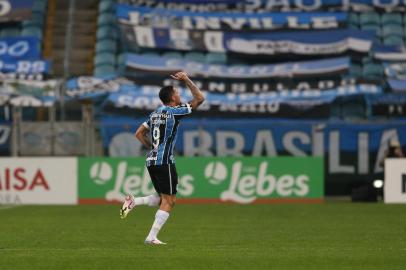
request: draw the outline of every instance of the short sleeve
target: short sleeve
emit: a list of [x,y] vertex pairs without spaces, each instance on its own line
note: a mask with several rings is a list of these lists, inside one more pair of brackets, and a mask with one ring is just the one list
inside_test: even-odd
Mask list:
[[143,122],[142,125],[149,130],[150,130],[150,119],[147,119],[147,121]]
[[183,104],[182,104],[172,108],[172,114],[175,115],[187,115],[192,113],[192,109],[189,103],[185,103]]

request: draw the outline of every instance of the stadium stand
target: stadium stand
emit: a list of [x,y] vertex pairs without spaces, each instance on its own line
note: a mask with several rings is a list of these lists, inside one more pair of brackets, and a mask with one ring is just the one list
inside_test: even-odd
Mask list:
[[[59,1],[50,0],[49,15],[48,19],[51,25],[47,29],[49,33],[45,42],[45,48],[44,55],[51,59],[53,68],[53,73],[57,76],[62,76],[66,77],[84,75],[88,75],[92,73],[94,52],[94,43],[96,36],[97,8],[98,0],[86,1],[76,1],[75,6],[70,7],[70,1],[66,0]],[[70,19],[69,9],[72,8],[72,18]],[[70,36],[69,43],[67,44],[67,36]]]
[[[97,20],[97,24],[96,47],[95,57],[94,74],[98,76],[111,75],[116,73],[120,68],[115,64],[123,62],[122,56],[119,60],[121,52],[118,47],[119,29],[118,30],[116,19],[114,15],[114,1],[110,0],[103,0],[99,2],[99,12]],[[103,65],[100,65],[100,60],[95,60],[102,58],[105,52],[111,53],[116,59],[113,62],[111,58],[108,63],[103,63]],[[111,57],[111,55],[107,56]]]
[[[380,119],[404,120],[406,109],[402,101],[406,92],[405,79],[406,13],[401,9],[385,11],[368,2],[366,10],[351,8],[344,10],[329,7],[314,11],[320,16],[324,14],[337,21],[332,28],[322,28],[312,21],[313,13],[300,11],[290,15],[297,19],[286,20],[286,10],[255,10],[244,13],[231,3],[230,14],[241,19],[247,19],[248,24],[241,28],[237,23],[216,22],[229,14],[223,10],[208,12],[179,9],[174,12],[146,8],[145,1],[127,0],[118,1],[107,0],[72,1],[66,0],[33,0],[30,17],[20,20],[3,23],[0,32],[0,37],[8,42],[14,38],[33,38],[39,42],[40,54],[12,61],[40,61],[36,65],[46,66],[46,71],[18,74],[40,85],[35,87],[19,86],[20,94],[32,94],[32,99],[22,99],[28,104],[55,106],[60,114],[76,105],[74,112],[66,115],[80,114],[82,104],[92,104],[95,122],[109,117],[139,119],[157,103],[152,97],[156,87],[166,83],[173,83],[167,76],[174,70],[184,69],[190,70],[194,80],[208,93],[205,112],[196,112],[195,119],[204,123],[207,117],[213,120],[247,121],[252,118],[258,118],[265,122],[284,119],[303,121],[342,121],[355,124]],[[131,12],[136,12],[140,4],[143,8],[142,14],[154,16],[136,23],[136,16],[129,17]],[[271,16],[275,24],[272,29],[260,28],[270,23],[261,24],[263,16]],[[35,112],[26,113],[31,119],[48,117],[39,109]],[[171,27],[164,27],[168,16],[186,16],[184,20],[170,18]],[[13,105],[10,100],[16,96],[7,94],[4,107]],[[199,15],[199,27],[193,24],[193,17]],[[6,108],[1,113],[2,118],[10,118]],[[2,93],[11,88],[10,83],[2,87]],[[109,152],[108,146],[109,142],[107,138],[103,151]],[[153,23],[161,24],[155,30]],[[4,68],[3,73],[13,73]],[[2,58],[5,63],[10,59]]]

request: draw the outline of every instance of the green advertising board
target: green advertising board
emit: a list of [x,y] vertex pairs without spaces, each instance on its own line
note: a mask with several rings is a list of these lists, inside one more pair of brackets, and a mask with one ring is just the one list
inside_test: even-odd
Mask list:
[[[254,157],[234,158],[230,157],[218,158],[196,157],[180,157],[175,160],[179,179],[178,190],[178,197],[185,201],[206,202],[229,202],[244,203],[282,201],[322,201],[324,192],[323,158],[311,157],[286,157],[266,158]],[[79,158],[79,203],[86,203],[123,201],[126,194],[132,194],[136,196],[142,196],[152,194],[154,190],[143,158]]]

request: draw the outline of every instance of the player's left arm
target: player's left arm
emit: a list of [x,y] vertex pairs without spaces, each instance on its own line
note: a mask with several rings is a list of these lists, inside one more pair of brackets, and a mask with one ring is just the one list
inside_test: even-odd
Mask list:
[[145,123],[144,123],[142,124],[141,124],[135,133],[135,137],[146,147],[149,149],[151,148],[152,144],[150,140],[147,135],[149,128],[146,127]]

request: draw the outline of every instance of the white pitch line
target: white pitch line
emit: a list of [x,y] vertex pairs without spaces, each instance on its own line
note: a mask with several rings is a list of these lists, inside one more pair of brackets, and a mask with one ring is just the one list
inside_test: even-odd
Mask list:
[[0,210],[4,210],[16,208],[21,206],[19,205],[3,205],[5,206],[0,205]]

